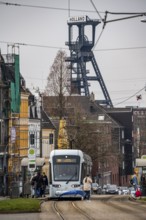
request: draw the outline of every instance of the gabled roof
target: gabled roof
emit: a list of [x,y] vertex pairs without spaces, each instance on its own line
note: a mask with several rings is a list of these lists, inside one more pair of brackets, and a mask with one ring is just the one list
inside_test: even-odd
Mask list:
[[45,129],[56,129],[52,122],[47,114],[43,109],[42,112],[42,128]]
[[[92,121],[98,120],[98,116],[100,115],[104,115],[104,121],[102,122],[112,122],[114,126],[119,127],[121,127],[121,124],[112,118],[107,112],[105,108],[96,103],[96,101],[90,99],[90,97],[77,95],[73,96],[72,94],[72,96],[68,96],[64,97],[64,103],[65,103],[64,107],[64,111],[66,115],[63,116],[66,117],[67,117],[69,112],[72,116],[77,111],[81,112],[83,117],[85,118],[85,116],[87,120],[94,120]],[[59,98],[54,96],[43,96],[43,105],[46,112],[53,118],[58,118],[56,117],[60,115],[57,115],[58,108]]]

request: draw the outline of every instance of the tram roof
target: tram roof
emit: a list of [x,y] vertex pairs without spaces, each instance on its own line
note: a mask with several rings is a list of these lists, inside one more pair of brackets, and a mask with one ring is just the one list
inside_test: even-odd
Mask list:
[[76,155],[83,156],[85,153],[80,150],[76,149],[54,149],[56,150],[52,150],[50,156],[50,157],[54,155],[66,155],[64,154],[71,155]]
[[90,161],[91,163],[91,157],[89,155],[78,149],[54,149],[56,150],[52,150],[50,154],[50,159],[51,157],[57,155],[55,156],[60,155],[78,155],[84,159],[84,160],[89,162]]

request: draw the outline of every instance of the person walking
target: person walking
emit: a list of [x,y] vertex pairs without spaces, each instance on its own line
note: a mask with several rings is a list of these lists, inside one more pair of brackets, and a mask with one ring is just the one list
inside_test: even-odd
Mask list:
[[36,181],[34,181],[34,177],[38,174],[36,172],[34,173],[33,174],[30,180],[31,188],[31,197],[34,198],[35,197],[35,193],[36,189],[35,191],[36,187]]
[[133,185],[136,192],[138,185],[138,181],[136,172],[134,172],[134,174],[132,178]]
[[48,179],[45,173],[46,172],[43,172],[42,179],[42,196],[46,197],[45,196],[46,185],[47,187],[48,185]]
[[146,184],[146,182],[145,175],[143,173],[141,176],[140,182],[141,180],[141,186]]
[[85,193],[84,199],[86,200],[90,200],[91,187],[92,181],[91,177],[90,177],[88,173],[85,178],[83,180],[83,189]]
[[37,175],[32,178],[32,182],[34,182],[35,192],[35,197],[41,197],[41,190],[43,185],[43,181],[42,176],[40,172],[37,172]]

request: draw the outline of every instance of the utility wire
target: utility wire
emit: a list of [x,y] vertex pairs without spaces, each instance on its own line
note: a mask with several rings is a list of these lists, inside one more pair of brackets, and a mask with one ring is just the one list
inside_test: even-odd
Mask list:
[[22,43],[8,42],[4,41],[0,41],[0,43],[8,44],[18,46],[18,45],[21,46],[26,46],[39,47],[44,48],[57,49],[68,49],[66,48],[54,46],[45,45],[33,44]]
[[[99,17],[102,22],[103,22],[103,20],[100,14],[92,0],[90,0],[91,3]],[[104,23],[103,26],[103,27],[101,32],[98,38],[97,39],[95,45],[94,43],[93,51],[99,41],[102,35],[105,25]]]
[[70,0],[68,0],[68,17],[70,17]]
[[100,14],[92,0],[90,0],[90,1],[96,12],[101,20],[102,22],[102,18]]
[[102,35],[104,29],[102,27],[102,30],[96,41],[95,45],[94,45],[93,49],[95,52],[95,49],[94,49],[99,41]]
[[[51,7],[45,6],[39,6],[33,5],[21,4],[6,2],[0,1],[0,5],[12,6],[25,7],[36,8],[41,9],[56,10],[64,11],[68,11],[68,8]],[[82,12],[95,13],[95,11],[89,10],[74,9],[70,9],[70,11]],[[101,12],[99,13],[103,13],[105,12]]]
[[[54,46],[45,45],[33,44],[27,43],[29,44],[25,43],[20,43],[12,42],[4,41],[0,40],[0,43],[5,44],[20,46],[28,46],[35,47],[46,48],[55,49],[59,49],[68,50],[68,49],[64,47]],[[146,49],[146,46],[143,46],[139,47],[133,47],[119,48],[115,48],[103,49],[99,49],[93,51],[95,52],[101,52],[112,51],[131,50],[142,49]]]
[[141,14],[146,15],[146,12],[111,12],[107,11],[108,14],[117,15],[134,15],[135,14],[136,15]]
[[121,102],[118,103],[113,106],[116,106],[125,102],[137,95],[138,93],[145,89],[145,85],[144,87],[131,96]]
[[[0,1],[0,5],[12,6],[21,7],[39,8],[41,9],[56,10],[68,11],[68,8],[66,8],[52,7],[37,5],[36,7],[36,5],[20,4],[16,3],[12,3],[8,2]],[[141,14],[146,15],[146,12],[111,12],[107,11],[108,14],[117,15],[132,15]],[[70,9],[70,11],[84,12],[95,13],[95,11],[89,10],[74,9]],[[95,6],[93,2],[90,2],[93,4],[93,8]],[[104,13],[105,15],[105,12],[100,11],[100,13]],[[99,11],[98,12],[99,14]],[[100,18],[100,15],[99,16]]]
[[[118,21],[130,19],[138,17],[141,17],[145,15],[145,13],[142,13],[138,14],[131,16],[121,18],[109,20],[105,21],[105,23],[115,22]],[[109,13],[108,11],[107,14]]]
[[141,46],[143,47],[134,47],[120,48],[115,48],[103,49],[93,50],[98,52],[99,51],[104,51],[102,52],[107,51],[112,51],[125,50],[129,50],[142,49],[146,49],[146,46]]

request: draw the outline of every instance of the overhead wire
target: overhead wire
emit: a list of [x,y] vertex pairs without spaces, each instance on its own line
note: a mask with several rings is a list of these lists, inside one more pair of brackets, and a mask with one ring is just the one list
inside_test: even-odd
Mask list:
[[134,18],[139,17],[141,17],[145,15],[143,14],[138,14],[136,15],[130,16],[116,19],[108,20],[107,19],[106,24],[112,22],[120,21]]
[[[18,46],[16,45],[23,46],[28,46],[37,47],[46,48],[55,49],[59,49],[68,50],[67,47],[54,46],[44,45],[36,44],[26,43],[22,43],[18,42],[20,43],[6,41],[0,40],[0,43],[7,44],[15,45]],[[138,46],[140,47],[136,46],[138,47],[133,47],[117,48],[111,48],[99,49],[95,49],[94,52],[101,52],[112,51],[116,51],[121,50],[119,51],[124,50],[133,50],[142,49],[146,49],[146,46]]]
[[[139,17],[145,15],[143,14],[136,13],[133,15],[132,13],[132,16],[121,18],[109,20],[107,22],[107,19],[108,11],[105,12],[105,16],[104,21],[102,18],[95,5],[92,0],[90,0],[90,1],[98,15],[103,23],[102,31],[101,32],[94,46],[94,48],[95,48],[99,40],[100,39],[106,24],[110,22],[120,21],[122,20],[134,18]],[[122,104],[132,98],[144,89],[145,89],[145,87],[143,88],[137,92],[133,95],[127,98],[121,102],[117,103],[116,105]],[[115,13],[117,16],[117,14],[119,15],[119,13]],[[111,12],[112,13],[108,12],[111,14],[115,14]],[[122,13],[123,14],[125,15],[125,13]],[[120,14],[121,16],[121,12]],[[127,13],[126,14],[127,16]]]
[[20,43],[12,42],[4,41],[0,41],[0,43],[8,44],[12,45],[16,45],[17,47],[17,45],[21,46],[25,46],[38,47],[44,48],[57,49],[67,49],[62,47],[57,46],[53,46],[45,45],[34,44],[28,43],[29,44],[25,43]]
[[[12,3],[8,2],[0,1],[0,5],[12,6],[21,7],[25,7],[38,8],[42,9],[57,10],[61,10],[68,11],[68,8],[53,7],[38,5],[21,4],[16,3]],[[133,14],[133,15],[136,14],[145,14],[146,16],[146,12],[109,12],[108,10],[108,14],[117,15],[126,15],[130,14],[128,15]],[[73,9],[73,8],[69,10],[73,11],[77,11],[84,12],[95,13],[95,11],[91,10],[74,9]],[[100,13],[104,13],[105,15],[105,12],[101,11],[100,12]],[[99,14],[99,11],[98,12]]]
[[146,12],[111,12],[107,11],[108,14],[117,15],[131,15],[129,14],[133,15],[136,14],[134,15],[139,14],[146,14]]
[[114,51],[121,50],[119,51],[124,50],[128,50],[141,49],[146,49],[146,46],[141,46],[143,47],[133,47],[119,48],[114,48],[102,49],[93,50],[98,52],[99,51],[104,51],[102,52],[107,51]]
[[101,16],[95,5],[92,0],[90,0],[91,3],[94,8],[100,19],[103,23],[103,26],[101,31],[97,39],[95,45],[94,43],[93,51],[99,41],[102,35],[105,25]]
[[100,14],[92,0],[90,0],[90,1],[96,12],[101,20],[102,22],[102,18]]
[[[53,7],[45,6],[35,5],[21,4],[6,2],[0,1],[0,4],[3,5],[9,6],[28,7],[33,8],[44,9],[53,10],[68,11],[68,8]],[[82,12],[95,13],[95,11],[89,10],[74,9],[70,9],[70,11]],[[105,12],[101,12],[99,13],[103,13]]]
[[116,106],[120,104],[122,104],[130,99],[134,97],[138,94],[143,90],[145,89],[145,85],[144,87],[131,96],[121,102],[118,103],[113,106]]

